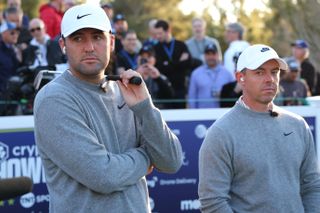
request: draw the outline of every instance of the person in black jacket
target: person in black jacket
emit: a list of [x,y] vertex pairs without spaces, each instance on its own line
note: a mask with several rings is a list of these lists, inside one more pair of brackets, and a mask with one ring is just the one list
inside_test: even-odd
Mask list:
[[316,95],[317,76],[317,72],[313,64],[310,62],[309,57],[310,52],[308,43],[304,40],[299,39],[295,41],[291,44],[292,48],[293,56],[300,64],[301,70],[300,77],[306,80],[312,95]]
[[[16,74],[16,71],[20,65],[19,61],[17,57],[17,47],[15,46],[17,42],[19,34],[16,24],[11,22],[3,21],[0,27],[1,40],[0,43],[0,100],[5,101],[9,100],[10,95],[8,91],[9,83],[10,78]],[[14,111],[15,106],[6,103],[4,104],[0,104],[0,115],[4,115],[11,114],[11,111]]]
[[171,29],[168,22],[162,20],[158,20],[155,26],[156,35],[159,42],[154,48],[155,48],[157,63],[156,61],[156,66],[162,74],[166,75],[171,82],[174,89],[175,93],[174,99],[180,101],[172,104],[171,108],[185,108],[186,106],[185,97],[186,99],[187,85],[187,79],[191,66],[191,57],[187,47],[184,42],[180,41],[176,39],[172,36]]
[[140,49],[138,60],[138,65],[137,72],[139,72],[143,78],[146,84],[153,101],[155,105],[160,109],[165,109],[170,107],[168,100],[174,98],[174,92],[171,83],[166,76],[160,73],[158,69],[154,66],[156,62],[155,54],[153,48],[150,46],[145,46]]

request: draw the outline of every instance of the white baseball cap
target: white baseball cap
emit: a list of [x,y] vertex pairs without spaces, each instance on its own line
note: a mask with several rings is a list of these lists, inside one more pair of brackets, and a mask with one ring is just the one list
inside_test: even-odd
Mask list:
[[287,65],[285,61],[278,56],[274,49],[266,45],[261,44],[258,44],[250,46],[243,51],[240,55],[237,62],[237,72],[241,72],[242,71],[246,68],[252,70],[254,70],[258,68],[263,64],[268,61],[273,59],[277,61],[281,70],[287,70]]
[[105,12],[100,6],[92,4],[82,4],[80,5],[74,6],[67,10],[64,15],[62,19],[61,26],[61,33],[63,37],[66,37],[78,30],[85,28],[92,28],[107,32],[111,31],[111,26],[110,21]]
[[15,23],[6,21],[3,21],[0,27],[0,33],[2,33],[8,30],[18,29]]

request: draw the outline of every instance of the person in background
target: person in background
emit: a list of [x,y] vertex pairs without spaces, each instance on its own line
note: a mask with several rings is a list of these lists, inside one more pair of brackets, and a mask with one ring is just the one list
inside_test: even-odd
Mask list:
[[148,35],[149,35],[148,39],[143,42],[143,46],[155,46],[158,42],[156,33],[155,28],[155,24],[157,23],[157,19],[151,19],[148,23]]
[[22,21],[23,13],[21,9],[15,7],[11,7],[6,9],[5,8],[4,14],[5,20],[9,22],[15,23],[20,32],[16,46],[18,49],[19,50],[18,56],[20,62],[22,61],[21,54],[22,51],[27,48],[30,41],[31,41],[32,37],[28,29],[28,27],[24,27],[22,23]]
[[[238,99],[242,94],[242,88],[240,83],[235,79],[235,81],[233,81],[224,85],[223,86],[221,90],[220,97],[220,107],[226,108],[224,107],[230,107],[234,106],[234,105]],[[234,63],[237,64],[238,59],[241,53],[240,51],[238,54],[234,56]]]
[[[110,211],[115,212],[126,212],[151,213],[147,184],[145,176],[151,172],[153,168],[166,173],[173,173],[178,171],[182,164],[182,151],[180,142],[168,127],[162,117],[160,112],[152,103],[147,87],[143,81],[140,85],[130,84],[129,80],[134,77],[141,78],[140,74],[132,70],[128,70],[120,75],[121,81],[108,81],[104,74],[110,58],[110,54],[114,47],[114,36],[111,32],[111,24],[106,14],[99,5],[87,4],[81,4],[68,9],[63,17],[61,25],[61,37],[59,41],[60,47],[65,50],[70,68],[54,80],[43,86],[37,94],[34,107],[35,139],[43,165],[46,177],[46,181],[50,197],[49,212],[74,212],[81,213]],[[83,18],[77,20],[78,15]]]
[[0,94],[3,98],[4,97],[7,87],[8,79],[12,76],[16,74],[16,71],[20,65],[20,63],[17,57],[15,46],[17,42],[19,34],[18,28],[17,28],[16,24],[11,22],[3,21],[0,27],[1,38],[0,45]]
[[280,80],[281,96],[283,99],[283,105],[287,106],[290,105],[305,105],[305,102],[306,103],[304,99],[309,96],[311,96],[311,93],[307,84],[305,80],[300,78],[300,68],[299,63],[293,58],[289,58],[291,59],[287,59],[288,69]]
[[227,25],[225,33],[225,39],[229,46],[228,47],[224,54],[223,61],[224,59],[224,65],[230,73],[234,74],[235,72],[236,66],[234,58],[238,56],[243,50],[249,46],[249,44],[247,41],[243,40],[245,30],[241,23],[231,23]]
[[192,58],[199,60],[203,63],[205,63],[204,51],[206,46],[210,44],[214,44],[217,48],[218,49],[219,59],[222,60],[222,57],[220,45],[217,39],[210,37],[206,35],[206,21],[201,18],[194,18],[192,21],[192,29],[193,37],[192,37],[186,41],[186,44],[190,53],[191,53]]
[[126,20],[124,15],[120,14],[116,14],[113,21],[113,24],[115,36],[115,52],[116,54],[120,52],[123,48],[122,42],[123,37],[126,33],[128,30],[128,24],[127,20]]
[[310,62],[309,57],[310,52],[308,43],[305,41],[301,39],[295,41],[291,44],[293,57],[300,63],[301,70],[300,75],[301,78],[305,79],[310,89],[312,95],[316,95],[317,76],[317,72],[313,64]]
[[235,77],[221,64],[220,58],[217,46],[214,44],[210,44],[205,47],[204,54],[205,60],[205,64],[197,68],[192,72],[190,80],[188,96],[188,104],[189,108],[217,108],[220,106],[219,102],[220,94],[222,86],[226,84],[233,81]]
[[50,39],[50,36],[46,33],[45,24],[40,18],[35,18],[30,21],[29,26],[29,30],[33,38],[30,43],[27,49],[23,50],[23,60],[22,64],[32,70],[38,70],[43,69],[56,70],[56,65],[66,63],[65,58],[60,48],[58,43],[55,41]]
[[60,27],[63,14],[64,10],[63,8],[64,0],[49,0],[49,3],[47,3],[41,6],[39,10],[40,20],[41,18],[44,22],[46,27],[46,30],[48,34],[52,40],[59,36],[60,36]]
[[146,84],[152,99],[156,107],[160,109],[165,109],[169,108],[168,100],[174,98],[174,91],[172,87],[171,83],[165,75],[161,74],[155,66],[156,61],[155,54],[154,50],[152,46],[145,46],[140,49],[138,60],[138,65],[137,72],[139,72],[143,78]]
[[24,15],[23,10],[21,6],[21,0],[7,0],[7,8],[12,8],[12,7],[16,8],[21,11],[22,11],[22,26],[26,28],[28,28],[29,22],[29,18],[25,13]]
[[319,212],[320,194],[320,171],[313,138],[310,128],[302,117],[276,106],[273,101],[278,91],[280,69],[287,70],[287,65],[270,46],[256,44],[249,47],[242,52],[238,60],[236,77],[243,90],[243,94],[229,112],[214,122],[208,131],[199,151],[199,179],[198,192],[201,205],[200,210],[204,213],[218,213],[248,212],[252,213],[271,212],[283,213],[292,212]]
[[[111,3],[103,3],[105,4],[101,4],[102,9],[104,10],[110,20],[113,20],[114,12],[113,7]],[[113,27],[113,23],[111,23],[112,25]]]
[[174,99],[178,99],[179,102],[172,104],[171,108],[185,108],[186,106],[185,100],[187,91],[187,87],[186,83],[189,69],[191,65],[191,57],[187,47],[184,42],[176,39],[172,36],[171,28],[168,22],[163,20],[158,20],[155,27],[158,43],[155,47],[156,57],[156,66],[159,71],[163,74],[168,77],[169,81],[171,82],[174,89],[175,93]]
[[123,35],[122,42],[121,40],[123,48],[117,55],[117,73],[121,73],[126,70],[131,69],[136,70],[137,68],[138,63],[137,59],[138,57],[138,53],[136,52],[137,42],[137,36],[135,32],[136,31],[129,30]]

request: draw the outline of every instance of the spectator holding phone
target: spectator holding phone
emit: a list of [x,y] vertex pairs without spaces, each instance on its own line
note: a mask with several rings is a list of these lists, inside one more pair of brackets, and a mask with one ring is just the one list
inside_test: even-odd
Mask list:
[[138,61],[138,65],[137,72],[139,72],[143,78],[146,84],[153,101],[156,106],[161,109],[169,108],[168,103],[166,103],[166,99],[172,99],[174,95],[174,91],[172,87],[171,83],[167,77],[159,72],[159,70],[154,66],[156,62],[155,53],[152,46],[145,46],[139,51]]

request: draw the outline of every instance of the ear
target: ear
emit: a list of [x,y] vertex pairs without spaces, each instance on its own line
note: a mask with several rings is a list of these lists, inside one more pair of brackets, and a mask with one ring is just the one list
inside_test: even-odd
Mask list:
[[113,52],[115,48],[115,36],[112,34],[109,35],[110,41],[110,46],[111,50],[110,48],[111,51],[109,52]]
[[65,42],[61,37],[59,40],[59,45],[63,54],[66,54],[66,51]]
[[236,74],[236,78],[239,84],[240,83],[241,85],[244,84],[245,79],[244,74],[243,72],[242,72],[237,72]]

